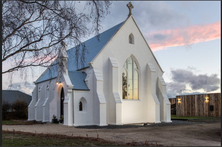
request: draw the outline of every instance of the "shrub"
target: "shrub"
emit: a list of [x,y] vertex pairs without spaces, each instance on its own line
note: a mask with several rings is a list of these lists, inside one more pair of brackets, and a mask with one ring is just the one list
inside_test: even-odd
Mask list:
[[27,119],[28,117],[28,105],[26,101],[22,100],[19,100],[19,99],[15,101],[12,105],[12,109],[14,109],[16,117],[22,119]]
[[11,110],[11,104],[7,101],[3,100],[2,103],[2,109],[3,119],[6,119],[7,116],[7,112],[10,108]]

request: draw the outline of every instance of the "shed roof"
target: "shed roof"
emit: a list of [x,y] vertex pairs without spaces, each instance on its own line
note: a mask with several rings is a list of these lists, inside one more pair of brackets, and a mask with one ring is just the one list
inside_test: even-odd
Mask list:
[[69,71],[68,74],[70,78],[71,82],[74,86],[73,87],[74,90],[89,90],[89,89],[86,84],[84,80],[85,80],[86,76],[86,74],[80,71]]
[[[68,50],[67,49],[68,59],[68,71],[75,71],[80,69],[89,67],[89,64],[103,48],[108,42],[112,37],[119,29],[125,21],[124,21],[113,27],[94,37],[82,43],[85,45],[86,52],[85,55],[85,62],[83,66],[79,67],[77,67],[77,64],[75,59],[75,53],[77,46],[74,47]],[[53,78],[57,77],[57,66],[54,66],[49,68],[37,79],[38,80],[34,83],[39,83],[50,79]],[[82,52],[83,47],[81,44],[79,47],[80,52],[81,50]],[[49,70],[50,68],[51,70],[51,71]],[[80,62],[80,59],[79,60]]]
[[19,100],[23,100],[27,102],[27,104],[29,104],[32,98],[31,95],[29,95],[23,92],[16,90],[2,90],[2,102],[5,101],[6,101],[11,104],[15,102],[15,101],[19,99]]

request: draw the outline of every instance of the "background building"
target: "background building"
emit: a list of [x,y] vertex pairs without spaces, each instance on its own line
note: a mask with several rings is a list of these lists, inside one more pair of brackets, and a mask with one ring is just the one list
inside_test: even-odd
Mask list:
[[[221,93],[210,93],[206,94],[202,94],[184,95],[179,95],[175,97],[177,98],[170,98],[169,100],[171,104],[171,110],[172,110],[176,107],[176,115],[179,116],[193,116],[212,117],[221,117]],[[171,115],[173,115],[174,111],[172,111],[171,111]]]

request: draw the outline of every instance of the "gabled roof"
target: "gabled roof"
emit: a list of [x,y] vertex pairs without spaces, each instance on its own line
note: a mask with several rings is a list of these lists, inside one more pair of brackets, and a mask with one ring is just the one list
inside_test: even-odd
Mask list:
[[[75,51],[77,47],[74,47],[68,50],[67,49],[68,59],[68,71],[75,71],[80,69],[89,67],[89,64],[95,57],[103,48],[112,37],[119,29],[125,21],[124,21],[111,28],[96,36],[82,43],[85,45],[86,52],[85,55],[85,63],[83,66],[79,67],[78,68],[76,63],[75,56]],[[48,69],[39,77],[35,83],[39,83],[53,78],[57,77],[57,67],[55,66],[51,67],[50,68],[50,69],[53,68],[52,72]],[[83,48],[82,45],[81,47],[80,45],[80,52]],[[99,36],[99,41],[98,39]]]
[[[107,44],[113,37],[125,22],[131,17],[139,31],[147,45],[147,46],[155,60],[161,71],[164,72],[158,62],[148,44],[142,33],[139,28],[132,15],[129,17],[124,21],[113,27],[94,37],[82,43],[85,45],[86,52],[85,53],[85,64],[80,66],[81,67],[77,67],[77,64],[75,58],[76,57],[75,53],[77,46],[67,50],[68,58],[68,71],[76,71],[84,68],[88,68],[89,67],[89,63],[93,61]],[[55,66],[48,68],[35,82],[36,84],[50,79],[58,77],[57,76],[57,66]],[[79,48],[80,52],[80,56],[83,48],[83,47],[81,44]],[[80,63],[80,59],[78,60],[79,62],[77,63]],[[48,69],[52,69],[51,71]]]

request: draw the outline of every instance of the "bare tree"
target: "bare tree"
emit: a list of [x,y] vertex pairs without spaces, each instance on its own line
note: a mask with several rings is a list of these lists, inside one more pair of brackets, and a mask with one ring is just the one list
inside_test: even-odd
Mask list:
[[[101,19],[108,14],[111,2],[94,0],[85,2],[84,8],[84,12],[78,12],[76,8],[76,2],[67,1],[52,1],[18,0],[14,1],[4,0],[2,2],[2,65],[7,62],[13,63],[9,69],[2,71],[2,74],[13,72],[24,68],[37,66],[48,67],[57,56],[58,50],[61,46],[61,41],[71,42],[75,45],[80,45],[81,43],[80,39],[91,33],[99,34]],[[77,47],[75,53],[75,60],[84,62],[84,53],[85,55],[84,47],[81,52]],[[89,29],[88,24],[92,24]]]

